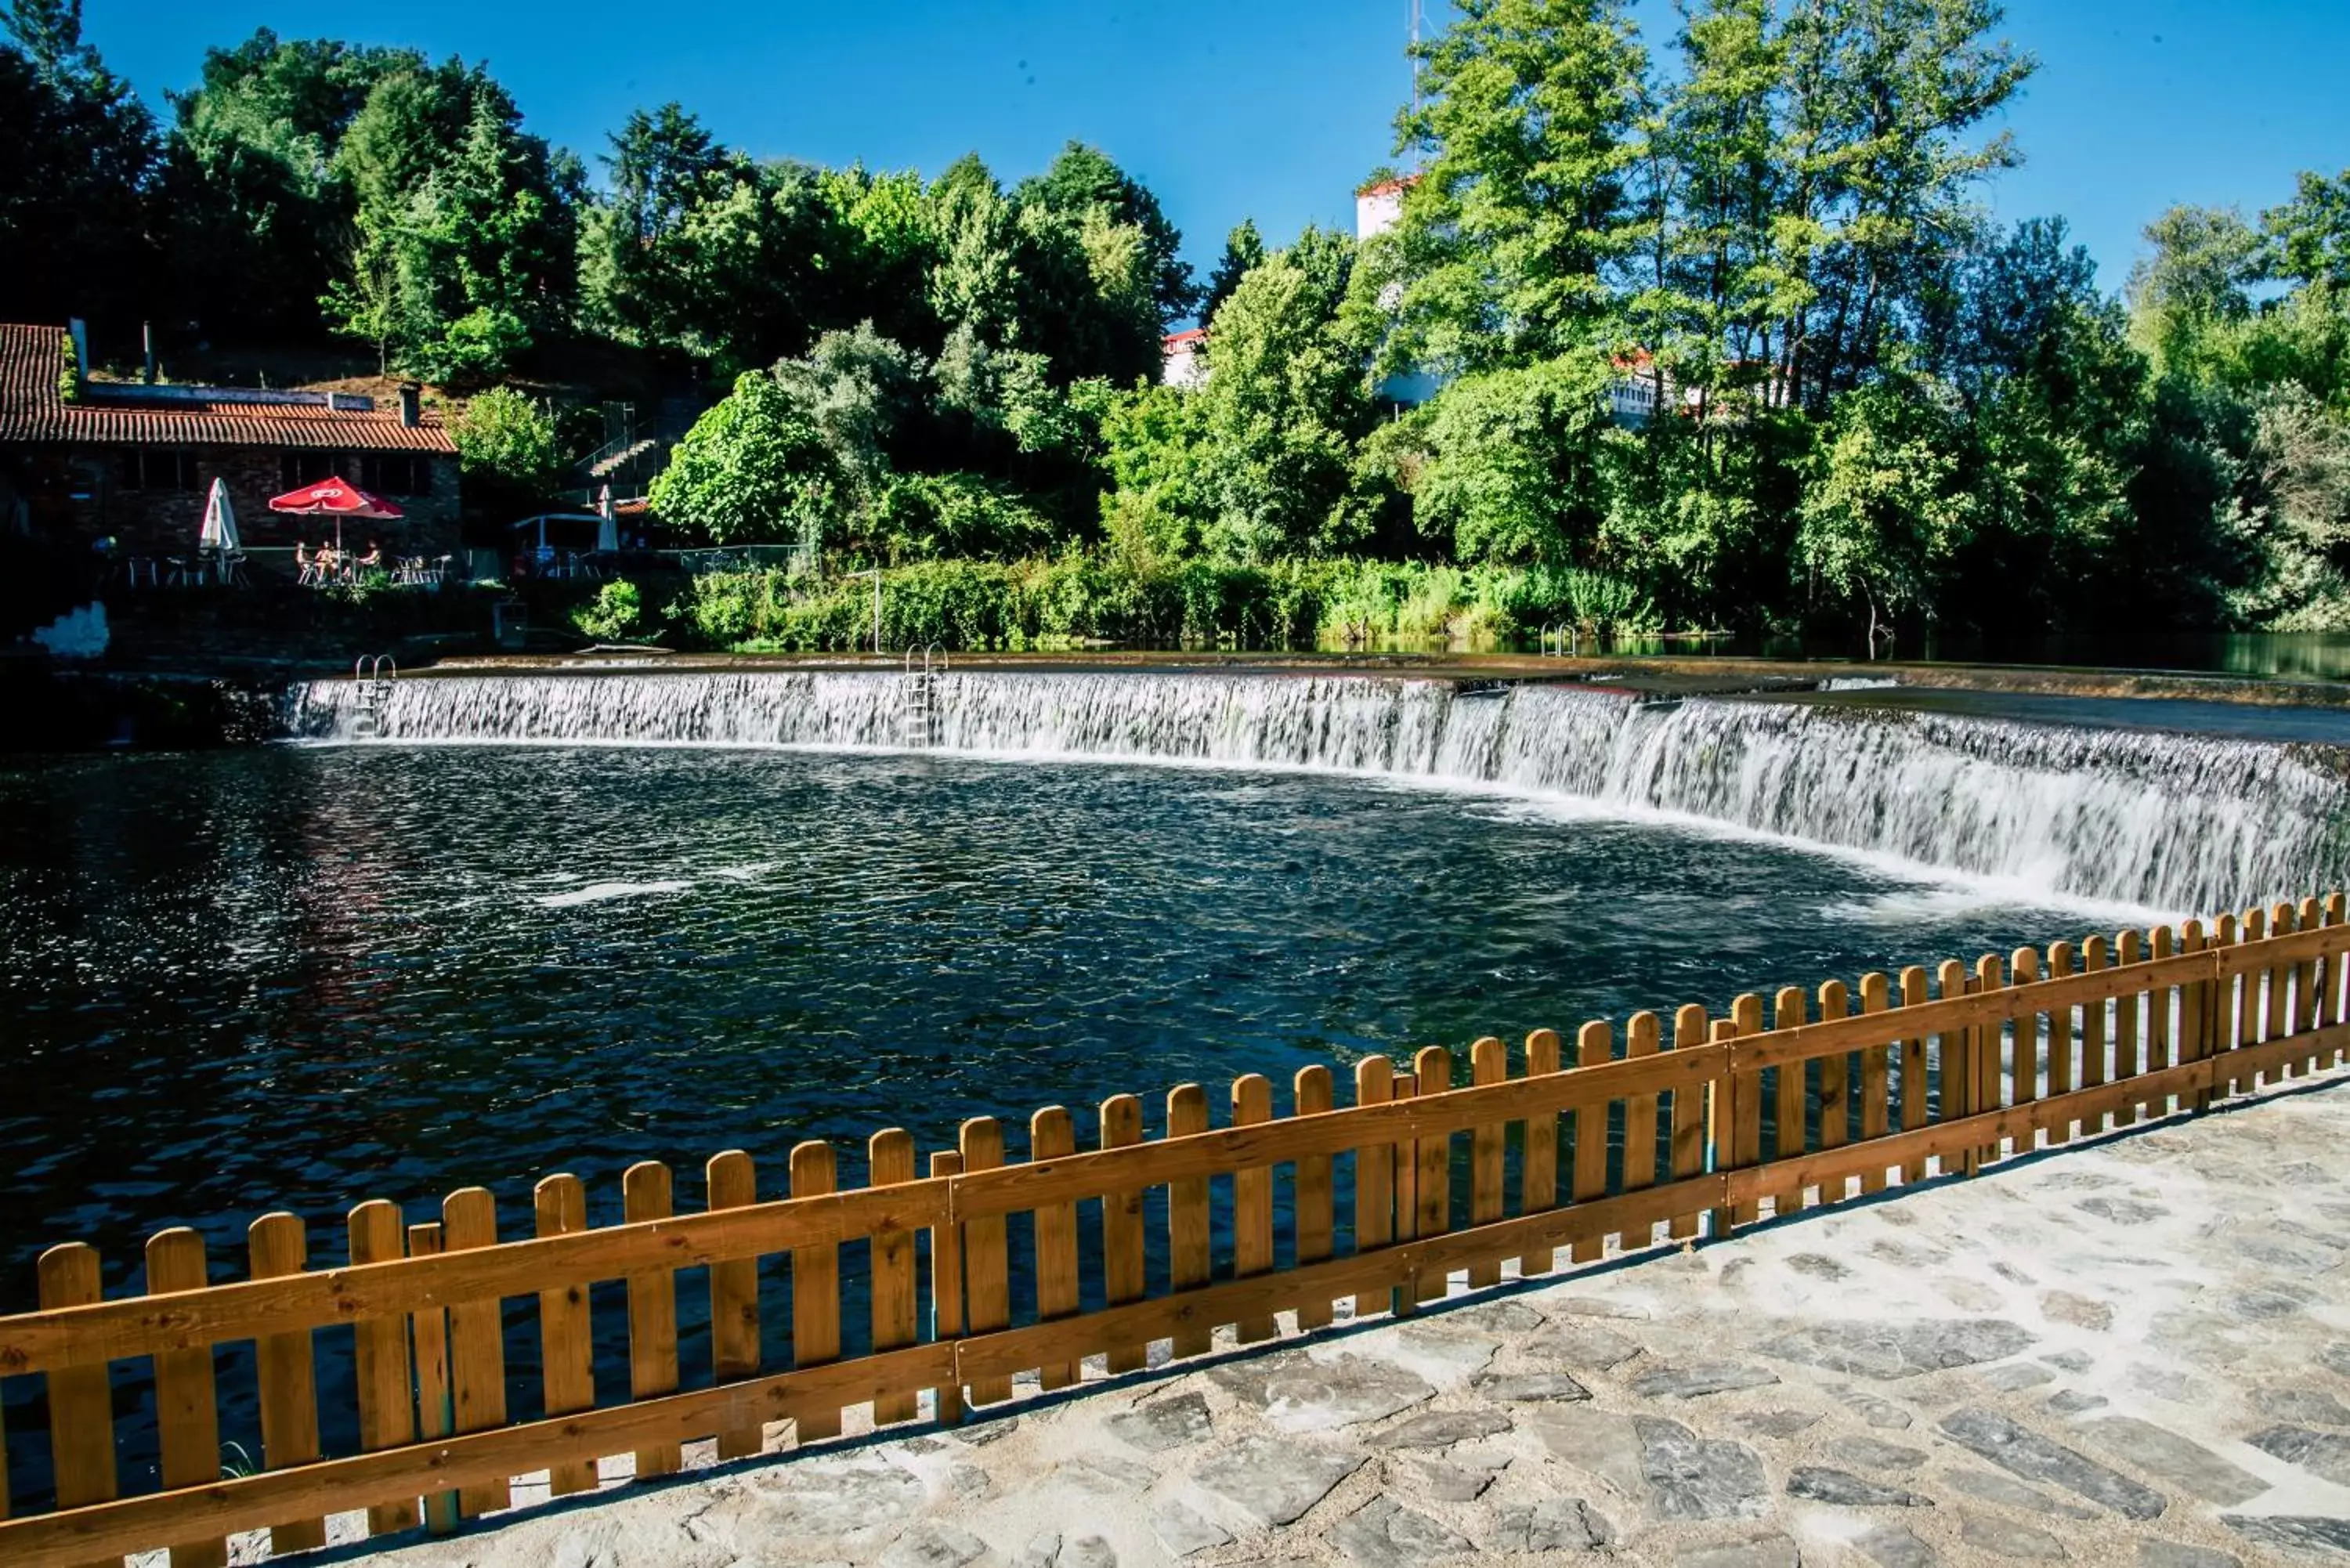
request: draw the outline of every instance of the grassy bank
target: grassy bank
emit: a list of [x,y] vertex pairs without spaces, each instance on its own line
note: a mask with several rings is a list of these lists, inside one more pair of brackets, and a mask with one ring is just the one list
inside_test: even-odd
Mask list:
[[[882,573],[879,610],[883,646],[1016,651],[1104,645],[1150,647],[1204,645],[1274,649],[1436,640],[1465,645],[1534,637],[1552,624],[1621,631],[1653,630],[1654,611],[1624,586],[1593,573],[1332,560],[1290,560],[1253,567],[1194,561],[1164,567],[1139,566],[1094,553],[1009,563],[955,561],[912,565]],[[871,578],[810,579],[757,570],[697,576],[666,595],[660,585],[611,584],[598,625],[609,634],[662,628],[678,646],[755,651],[837,651],[871,646],[875,611]]]

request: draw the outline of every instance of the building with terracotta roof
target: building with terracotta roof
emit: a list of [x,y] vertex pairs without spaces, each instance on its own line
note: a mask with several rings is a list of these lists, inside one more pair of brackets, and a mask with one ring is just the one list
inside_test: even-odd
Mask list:
[[396,400],[355,394],[108,382],[87,379],[73,331],[57,325],[0,324],[0,525],[62,541],[114,539],[123,554],[173,555],[193,550],[212,480],[224,480],[245,545],[270,546],[317,536],[317,520],[271,514],[268,498],[335,475],[400,505],[403,518],[366,526],[392,553],[440,554],[454,550],[459,537],[459,481],[455,447],[437,413],[422,408],[415,388],[403,389]]
[[1163,336],[1162,341],[1162,383],[1169,386],[1196,387],[1204,383],[1208,371],[1203,355],[1208,335],[1206,327],[1195,327]]

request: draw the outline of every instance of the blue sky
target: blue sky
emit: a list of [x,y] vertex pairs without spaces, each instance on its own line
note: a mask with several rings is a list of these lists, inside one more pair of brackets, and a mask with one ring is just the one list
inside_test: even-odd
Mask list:
[[[1351,191],[1365,171],[1389,159],[1392,113],[1408,93],[1404,0],[1200,0],[1180,6],[1120,0],[1047,0],[1025,5],[947,0],[650,6],[601,0],[401,0],[329,8],[282,0],[87,0],[86,32],[110,62],[151,98],[195,80],[205,45],[236,41],[264,24],[290,37],[322,34],[487,59],[539,133],[591,157],[629,107],[681,99],[725,141],[757,153],[931,171],[974,149],[1007,179],[1039,169],[1069,137],[1097,142],[1153,187],[1204,272],[1233,222],[1252,215],[1276,243],[1307,222],[1351,224]],[[2145,223],[2172,202],[2239,204],[2250,213],[2289,196],[2294,170],[2350,168],[2342,66],[2350,57],[2350,3],[2340,0],[2012,0],[2005,31],[2043,66],[2006,119],[2027,160],[1991,189],[2001,217],[2063,213],[2098,258],[2108,287],[2122,284]],[[1653,44],[1670,37],[1672,12],[1667,0],[1638,0]]]

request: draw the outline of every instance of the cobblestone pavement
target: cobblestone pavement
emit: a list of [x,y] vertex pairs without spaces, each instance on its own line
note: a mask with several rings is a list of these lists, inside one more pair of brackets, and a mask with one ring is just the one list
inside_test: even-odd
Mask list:
[[953,1431],[921,1429],[524,1513],[503,1524],[358,1559],[375,1567],[743,1568],[838,1563],[907,1568],[1105,1568],[1613,1562],[1686,1568],[2076,1563],[2189,1568],[2350,1558],[2350,1089],[2285,1094],[1910,1193],[1763,1227],[1718,1245],[1625,1261],[1386,1321],[1013,1407]]

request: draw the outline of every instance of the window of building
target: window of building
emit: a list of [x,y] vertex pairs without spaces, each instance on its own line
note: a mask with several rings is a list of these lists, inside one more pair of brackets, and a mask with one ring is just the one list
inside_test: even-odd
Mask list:
[[369,454],[364,468],[365,476],[357,481],[363,488],[385,496],[411,496],[429,493],[432,489],[430,459],[417,454],[392,452]]
[[127,491],[193,491],[199,487],[194,453],[180,449],[141,448],[121,452],[118,472],[118,483]]
[[289,492],[338,477],[348,478],[353,483],[363,483],[343,472],[349,465],[346,454],[322,451],[299,450],[284,452],[281,456],[281,482],[284,490]]

